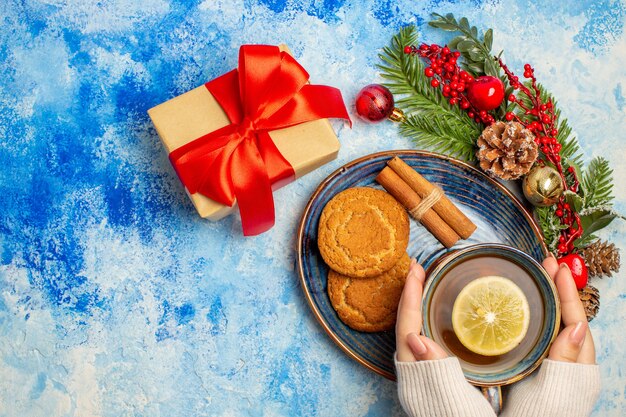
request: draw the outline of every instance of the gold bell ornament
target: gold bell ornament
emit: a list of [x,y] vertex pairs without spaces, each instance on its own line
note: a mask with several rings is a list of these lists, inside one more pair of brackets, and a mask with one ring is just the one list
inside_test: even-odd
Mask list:
[[558,202],[564,191],[564,187],[562,179],[557,170],[548,166],[535,166],[529,172],[524,179],[522,184],[523,192],[527,200],[535,206],[543,207],[550,206]]

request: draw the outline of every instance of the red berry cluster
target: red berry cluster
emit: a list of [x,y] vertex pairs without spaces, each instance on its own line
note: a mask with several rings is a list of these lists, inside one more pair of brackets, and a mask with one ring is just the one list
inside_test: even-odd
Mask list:
[[507,121],[515,120],[521,123],[535,134],[537,143],[548,160],[555,165],[560,165],[561,158],[559,154],[561,147],[557,140],[558,131],[556,128],[556,119],[553,104],[549,99],[546,103],[542,102],[540,90],[537,86],[534,70],[529,64],[525,64],[525,68],[524,77],[531,80],[532,91],[524,84],[520,82],[518,77],[513,74],[503,62],[499,59],[499,64],[506,74],[512,87],[525,95],[531,103],[531,107],[527,107],[522,99],[518,98],[515,94],[510,94],[508,100],[516,104],[524,110],[524,115],[529,117],[523,120],[512,112],[508,112],[505,116]]
[[581,235],[583,231],[579,215],[577,214],[563,198],[557,203],[557,207],[555,214],[561,219],[561,224],[568,225],[569,227],[561,231],[561,235],[559,237],[559,243],[557,249],[560,254],[566,254],[572,252],[574,249],[574,241]]
[[[562,146],[557,139],[558,131],[556,127],[558,121],[554,111],[554,105],[549,99],[544,103],[541,97],[541,92],[537,85],[537,81],[534,74],[534,69],[527,63],[524,67],[524,78],[530,79],[530,88],[519,80],[499,58],[499,64],[506,74],[511,86],[525,96],[530,105],[526,105],[524,101],[514,94],[510,94],[508,100],[520,107],[523,111],[522,118],[511,112],[506,113],[505,117],[507,121],[516,120],[535,134],[535,140],[547,161],[554,165],[561,177],[565,189],[577,193],[580,185],[574,168],[570,166],[565,174],[562,166],[560,153]],[[562,195],[555,211],[556,216],[560,218],[561,224],[569,227],[562,229],[559,239],[558,252],[564,254],[572,252],[574,248],[574,241],[581,236],[583,231],[578,213],[574,212]],[[545,164],[545,161],[538,161]]]
[[441,88],[442,95],[447,98],[450,105],[457,105],[462,109],[466,111],[469,117],[473,119],[478,123],[489,125],[495,122],[494,117],[485,110],[477,110],[467,98],[467,91],[469,87],[474,81],[472,75],[460,68],[457,61],[461,54],[457,51],[452,51],[446,46],[442,47],[436,44],[421,44],[419,48],[412,46],[404,46],[404,53],[409,54],[418,55],[430,64],[424,70],[424,75],[431,79],[430,83],[433,88]]

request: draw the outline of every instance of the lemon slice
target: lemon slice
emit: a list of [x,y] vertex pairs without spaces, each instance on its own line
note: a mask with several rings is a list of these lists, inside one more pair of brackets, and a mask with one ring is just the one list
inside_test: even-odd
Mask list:
[[530,313],[528,302],[522,290],[509,279],[497,276],[486,276],[474,280],[462,289],[455,301],[452,312],[452,322],[454,331],[459,340],[466,348],[475,353],[486,356],[495,356],[504,354],[512,350],[522,341],[528,329]]

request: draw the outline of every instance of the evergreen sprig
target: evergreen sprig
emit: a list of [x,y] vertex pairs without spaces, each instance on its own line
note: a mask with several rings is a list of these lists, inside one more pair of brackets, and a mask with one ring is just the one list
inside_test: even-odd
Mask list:
[[595,157],[589,164],[581,180],[581,184],[583,191],[583,205],[582,210],[594,207],[599,207],[609,205],[613,199],[612,190],[613,186],[612,171],[607,160],[602,157]]
[[384,85],[389,88],[396,98],[396,105],[406,113],[407,117],[400,129],[401,133],[412,139],[418,147],[424,148],[458,157],[470,161],[475,159],[475,145],[474,141],[481,133],[479,126],[463,111],[456,106],[450,105],[444,98],[439,91],[431,87],[427,77],[423,77],[424,67],[417,55],[403,53],[406,45],[415,45],[419,39],[415,26],[409,26],[401,29],[399,33],[393,37],[391,44],[384,48],[379,56],[384,64],[377,66],[381,71],[381,75],[385,80]]
[[607,226],[615,219],[624,217],[615,212],[612,207],[613,193],[613,180],[612,176],[613,172],[607,160],[601,157],[596,157],[590,162],[581,179],[581,195],[579,203],[579,213],[583,230],[583,235],[575,243],[576,248],[583,248],[597,239],[597,237],[594,233]]
[[535,210],[535,214],[542,231],[546,245],[551,252],[556,252],[559,242],[559,238],[561,231],[567,228],[569,226],[562,225],[559,218],[555,214],[555,206],[550,206],[548,207],[537,207]]
[[[444,154],[453,155],[464,160],[471,161],[475,159],[475,143],[474,139],[478,133],[472,128],[472,125],[460,123],[455,119],[446,118],[439,116],[432,117],[424,114],[414,114],[409,116],[405,122],[400,126],[400,132],[425,148],[432,149]],[[454,125],[454,136],[451,135],[450,125]]]

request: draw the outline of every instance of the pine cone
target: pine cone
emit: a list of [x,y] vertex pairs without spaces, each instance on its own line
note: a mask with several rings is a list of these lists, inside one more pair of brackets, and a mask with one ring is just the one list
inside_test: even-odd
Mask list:
[[590,276],[603,276],[605,275],[612,276],[612,272],[618,272],[620,267],[620,256],[619,251],[614,244],[599,240],[596,240],[595,242],[581,250],[581,254],[587,265]]
[[584,307],[588,322],[593,320],[598,313],[600,305],[600,295],[598,289],[590,285],[588,285],[579,291],[579,297]]
[[530,170],[538,155],[538,147],[533,133],[518,122],[504,122],[500,121],[486,127],[477,141],[478,149],[477,156],[481,168],[492,176],[507,180],[514,180],[519,178]]

